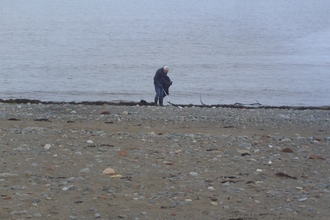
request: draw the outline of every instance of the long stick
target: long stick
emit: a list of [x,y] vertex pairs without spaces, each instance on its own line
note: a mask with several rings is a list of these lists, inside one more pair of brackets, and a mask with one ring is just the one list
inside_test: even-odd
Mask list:
[[169,95],[165,92],[164,88],[162,88],[164,93],[165,93],[168,100],[168,103],[170,103]]

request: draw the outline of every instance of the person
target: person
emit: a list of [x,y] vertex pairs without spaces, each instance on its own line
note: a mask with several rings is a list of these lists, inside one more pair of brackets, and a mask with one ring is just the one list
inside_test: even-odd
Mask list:
[[[164,67],[158,69],[154,77],[154,84],[156,95],[154,101],[155,105],[158,105],[158,101],[160,106],[163,106],[164,90],[164,88],[167,88],[167,90],[172,83],[172,82],[168,76],[167,75],[169,71],[169,67],[168,66],[164,66]],[[168,94],[168,89],[167,91],[167,96]]]

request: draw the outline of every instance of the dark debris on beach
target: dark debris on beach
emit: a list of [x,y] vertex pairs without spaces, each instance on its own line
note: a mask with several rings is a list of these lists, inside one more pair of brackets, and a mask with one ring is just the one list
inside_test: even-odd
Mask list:
[[[281,109],[304,110],[330,110],[330,106],[266,106],[259,103],[246,104],[242,103],[237,103],[232,104],[219,104],[209,105],[203,104],[199,105],[193,104],[183,104],[167,103],[170,105],[176,107],[194,107],[211,108],[215,107],[220,108],[226,108],[249,109]],[[138,105],[143,106],[154,106],[154,102],[148,102],[142,99],[140,102],[126,101],[120,101],[116,102],[108,101],[97,101],[67,102],[44,101],[32,99],[7,99],[9,100],[0,99],[0,103],[19,104],[60,104],[83,105],[104,105],[127,106],[134,106]]]

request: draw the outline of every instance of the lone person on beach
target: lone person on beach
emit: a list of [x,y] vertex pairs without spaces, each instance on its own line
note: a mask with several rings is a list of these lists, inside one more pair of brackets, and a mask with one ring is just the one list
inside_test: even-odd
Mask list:
[[164,66],[164,67],[158,69],[154,77],[154,83],[156,95],[154,101],[155,105],[158,105],[158,100],[160,106],[163,106],[164,88],[169,87],[172,83],[167,75],[168,71],[169,73],[169,68],[168,66]]

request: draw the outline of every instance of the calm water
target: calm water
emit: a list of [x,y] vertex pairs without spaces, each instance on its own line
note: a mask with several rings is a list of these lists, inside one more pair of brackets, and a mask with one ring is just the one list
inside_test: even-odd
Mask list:
[[311,105],[315,106],[330,105],[330,0],[320,0],[196,0],[142,0],[138,1],[128,0],[59,0],[55,1],[37,0],[0,0],[0,99],[17,98],[39,99],[45,101],[105,101],[124,100],[129,101],[152,100],[154,96],[153,79],[156,70],[165,64],[171,67],[169,74],[174,83],[170,90],[170,101],[179,104],[200,104],[200,98],[204,104],[232,104],[236,102],[248,104],[258,102],[265,105]]

